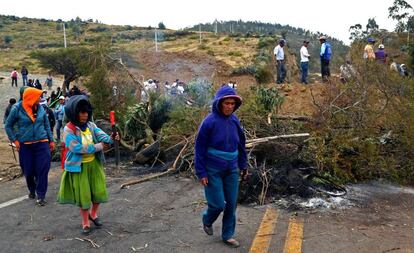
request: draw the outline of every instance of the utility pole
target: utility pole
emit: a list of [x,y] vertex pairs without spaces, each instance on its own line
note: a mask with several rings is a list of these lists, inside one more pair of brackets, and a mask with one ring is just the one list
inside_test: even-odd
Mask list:
[[64,48],[67,48],[66,33],[65,27],[65,23],[64,22],[62,23],[63,27],[64,39]]
[[157,32],[157,28],[155,28],[155,49],[157,53],[158,51],[158,43]]
[[201,24],[199,24],[199,42],[201,45]]
[[217,19],[215,19],[215,34],[216,36],[218,31],[217,30]]

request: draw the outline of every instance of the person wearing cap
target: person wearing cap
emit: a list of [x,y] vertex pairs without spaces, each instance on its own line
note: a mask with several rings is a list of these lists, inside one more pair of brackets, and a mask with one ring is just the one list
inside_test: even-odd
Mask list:
[[300,63],[302,75],[301,76],[301,83],[304,84],[308,84],[307,80],[309,65],[309,61],[310,55],[307,48],[309,44],[309,42],[308,40],[304,40],[303,42],[303,46],[301,47],[300,52],[301,61]]
[[276,61],[277,73],[277,83],[279,84],[283,83],[286,76],[286,70],[285,63],[284,52],[283,48],[286,42],[284,39],[282,39],[278,42],[280,43],[274,48],[274,53]]
[[370,36],[367,40],[368,43],[367,44],[364,49],[363,59],[368,59],[370,60],[375,59],[376,56],[375,55],[374,48],[373,48],[375,41],[375,39],[371,37]]
[[57,142],[60,142],[61,130],[61,129],[63,125],[64,112],[65,102],[65,98],[64,96],[60,96],[59,98],[59,102],[55,108],[54,111],[56,122],[56,130]]
[[199,128],[195,144],[195,166],[196,174],[204,188],[208,206],[202,217],[203,229],[209,235],[213,235],[213,224],[223,211],[222,239],[225,244],[231,247],[239,247],[239,242],[234,238],[236,223],[236,212],[238,189],[239,175],[245,180],[247,176],[247,157],[245,147],[246,140],[244,132],[237,117],[233,114],[240,106],[242,102],[241,97],[237,95],[236,91],[227,85],[223,85],[217,92],[214,99],[212,107],[212,111],[203,121]]
[[320,56],[321,64],[321,71],[322,79],[324,82],[327,81],[330,76],[330,68],[329,66],[331,58],[332,52],[331,46],[329,42],[328,44],[326,37],[325,36],[321,36],[319,39],[319,40],[321,44]]
[[52,134],[53,134],[53,130],[55,126],[56,121],[55,118],[54,113],[52,109],[48,107],[47,99],[43,97],[40,100],[39,105],[43,107],[47,113],[48,118],[50,127],[51,129]]
[[385,48],[383,44],[380,44],[375,52],[375,58],[377,62],[377,63],[382,64],[386,64],[387,62],[387,56],[388,56],[385,50]]
[[12,109],[6,121],[5,127],[8,138],[14,145],[19,153],[19,162],[24,174],[29,192],[29,198],[33,199],[37,197],[36,203],[42,207],[46,204],[45,198],[48,184],[48,174],[50,169],[51,159],[51,151],[55,147],[53,135],[51,131],[46,111],[39,104],[41,97],[42,91],[34,88],[28,87],[23,94],[23,100],[17,103]]

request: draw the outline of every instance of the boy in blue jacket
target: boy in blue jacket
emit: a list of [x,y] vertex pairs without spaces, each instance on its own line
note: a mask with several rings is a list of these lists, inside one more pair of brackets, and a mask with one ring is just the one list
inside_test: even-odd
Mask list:
[[217,92],[213,102],[212,111],[204,120],[201,125],[196,139],[195,152],[195,164],[196,174],[200,180],[200,183],[204,186],[208,207],[204,213],[202,221],[204,231],[209,235],[213,235],[213,224],[222,211],[223,215],[222,238],[223,242],[232,247],[239,247],[239,242],[233,238],[235,232],[239,171],[244,180],[247,176],[247,157],[245,149],[245,137],[244,132],[237,117],[232,113],[240,107],[242,101],[241,97],[236,94],[235,90],[228,86],[222,86]]

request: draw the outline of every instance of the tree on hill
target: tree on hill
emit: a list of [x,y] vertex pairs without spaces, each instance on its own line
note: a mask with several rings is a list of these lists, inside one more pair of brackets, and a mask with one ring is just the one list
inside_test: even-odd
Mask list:
[[389,13],[388,17],[393,19],[397,21],[398,22],[396,26],[396,32],[400,33],[405,31],[406,29],[407,31],[407,46],[409,43],[409,34],[410,34],[408,26],[408,22],[411,16],[410,13],[412,13],[413,9],[413,7],[404,0],[394,0],[393,4],[392,6],[388,8]]
[[64,81],[62,85],[62,90],[65,90],[69,86],[71,82],[82,76],[88,75],[92,70],[89,64],[91,60],[90,56],[92,52],[88,49],[83,47],[75,47],[71,48],[64,48],[56,50],[50,51],[35,51],[31,53],[31,56],[39,61],[41,67],[50,70],[56,74],[60,74],[64,76]]
[[165,30],[166,28],[166,27],[163,22],[160,22],[158,25],[158,29]]
[[377,33],[379,28],[378,24],[376,22],[375,18],[369,18],[366,26],[366,33],[370,35],[371,34]]

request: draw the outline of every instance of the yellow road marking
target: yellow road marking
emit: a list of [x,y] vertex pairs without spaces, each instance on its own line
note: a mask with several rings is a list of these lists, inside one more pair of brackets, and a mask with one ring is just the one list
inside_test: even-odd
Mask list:
[[278,217],[278,214],[276,210],[271,208],[268,208],[265,213],[262,220],[261,224],[258,229],[255,237],[251,246],[249,253],[264,253],[268,252],[269,246],[275,229],[275,225]]
[[303,220],[301,219],[297,219],[293,216],[290,220],[288,228],[287,237],[285,242],[284,249],[283,253],[301,253],[302,251],[303,228]]

